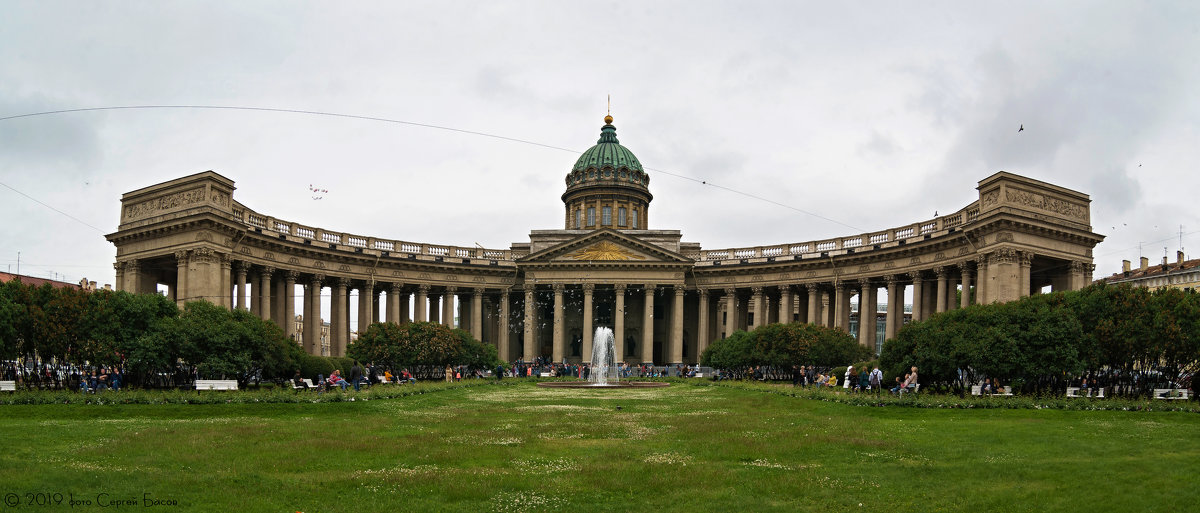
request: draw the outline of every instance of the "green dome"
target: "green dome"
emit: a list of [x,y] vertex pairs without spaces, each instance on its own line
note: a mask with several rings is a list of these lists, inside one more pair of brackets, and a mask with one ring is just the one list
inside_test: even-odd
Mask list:
[[578,171],[593,168],[599,169],[606,167],[611,167],[615,169],[626,168],[630,170],[643,171],[641,164],[635,155],[628,149],[620,145],[615,133],[615,126],[606,123],[602,128],[602,132],[597,144],[586,150],[579,158],[571,170]]

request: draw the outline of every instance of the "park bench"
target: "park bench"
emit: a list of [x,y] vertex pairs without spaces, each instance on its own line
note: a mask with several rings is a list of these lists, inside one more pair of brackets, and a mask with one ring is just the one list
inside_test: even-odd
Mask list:
[[311,380],[307,378],[303,378],[302,380],[305,386],[297,386],[293,380],[292,385],[294,390],[306,389],[315,389],[316,387]]
[[[1087,397],[1104,398],[1104,388],[1087,388],[1087,389],[1080,387],[1068,387],[1066,398],[1080,398]],[[1086,391],[1085,395],[1080,395],[1080,391]]]
[[0,391],[4,391],[15,392],[16,390],[16,381],[0,381]]
[[993,393],[988,395],[995,396],[1013,396],[1011,386],[1007,387],[999,387],[1002,392],[1000,393]]
[[1188,389],[1154,389],[1153,399],[1181,400],[1188,400]]
[[971,395],[974,396],[980,396],[982,393],[982,386],[980,385],[973,385],[971,388]]
[[201,380],[199,379],[195,381],[195,387],[198,392],[202,390],[238,390],[237,380]]

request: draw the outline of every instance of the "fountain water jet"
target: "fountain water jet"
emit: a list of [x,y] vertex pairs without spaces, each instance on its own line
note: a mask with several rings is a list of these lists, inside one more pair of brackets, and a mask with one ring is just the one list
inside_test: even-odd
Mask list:
[[610,388],[651,387],[667,387],[670,383],[660,382],[640,382],[620,381],[620,362],[616,361],[615,341],[613,331],[606,327],[598,327],[595,332],[593,340],[593,348],[587,382],[555,381],[537,383],[539,387],[560,388]]

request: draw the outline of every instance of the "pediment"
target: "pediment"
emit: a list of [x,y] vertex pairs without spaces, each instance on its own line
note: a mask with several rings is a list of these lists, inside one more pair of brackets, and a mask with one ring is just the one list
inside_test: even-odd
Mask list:
[[630,263],[691,263],[691,260],[679,254],[640,240],[634,236],[606,229],[592,232],[519,259],[520,263]]

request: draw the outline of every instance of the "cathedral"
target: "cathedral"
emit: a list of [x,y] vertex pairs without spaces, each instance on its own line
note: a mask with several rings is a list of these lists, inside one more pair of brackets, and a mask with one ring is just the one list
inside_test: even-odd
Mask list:
[[[878,313],[880,322],[856,323],[859,342],[877,348],[877,340],[893,337],[904,321],[974,304],[1009,301],[1045,290],[1077,290],[1091,282],[1093,249],[1104,237],[1091,231],[1089,195],[1007,172],[998,172],[978,182],[978,198],[955,212],[877,231],[811,241],[766,241],[754,247],[710,248],[683,240],[681,231],[652,226],[650,178],[633,152],[619,142],[612,117],[607,116],[596,144],[581,154],[565,174],[562,229],[531,230],[529,240],[494,249],[431,242],[396,240],[322,229],[318,220],[284,220],[236,201],[234,180],[208,170],[123,194],[119,228],[106,238],[117,247],[116,282],[119,290],[155,294],[162,285],[177,303],[203,299],[231,308],[246,309],[277,324],[312,354],[344,355],[351,338],[351,301],[357,301],[357,323],[430,321],[468,330],[474,337],[497,348],[502,360],[548,358],[556,362],[588,362],[595,327],[610,327],[614,332],[618,362],[659,364],[695,363],[711,341],[770,322],[808,322],[850,331],[853,311]],[[329,312],[323,312],[321,296],[331,297]],[[322,329],[328,329],[328,346],[320,344]],[[880,290],[886,290],[887,303],[879,304]],[[906,311],[905,296],[911,296],[911,311]]]

